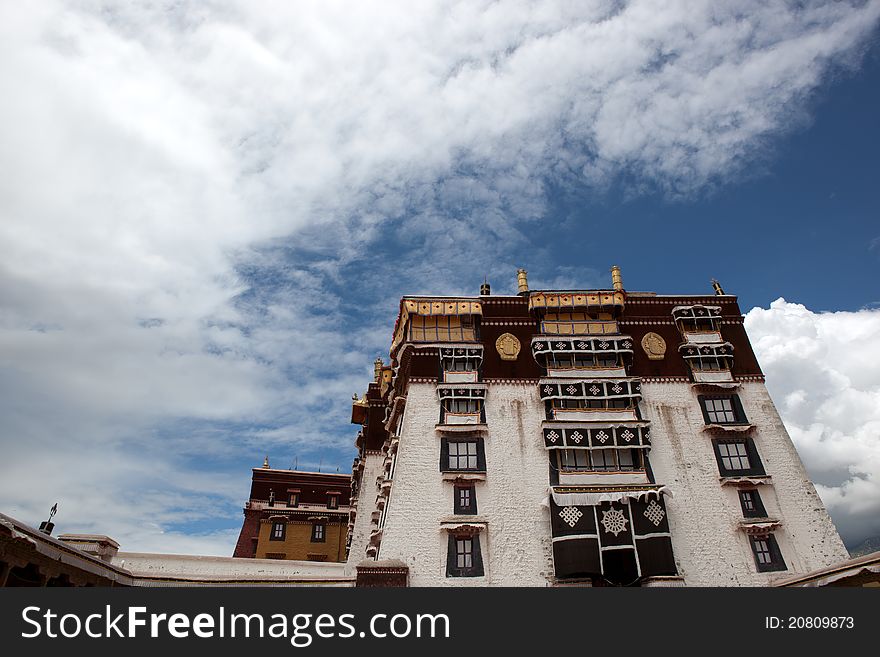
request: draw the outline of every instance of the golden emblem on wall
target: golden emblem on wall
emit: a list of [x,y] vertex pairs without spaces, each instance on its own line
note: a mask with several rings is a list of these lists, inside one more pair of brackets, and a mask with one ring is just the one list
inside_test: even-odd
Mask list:
[[513,335],[509,333],[503,333],[496,341],[496,348],[502,360],[512,361],[517,359],[521,349],[520,341]]
[[665,340],[659,335],[653,332],[649,332],[642,337],[641,345],[650,360],[661,360],[664,358],[667,346]]

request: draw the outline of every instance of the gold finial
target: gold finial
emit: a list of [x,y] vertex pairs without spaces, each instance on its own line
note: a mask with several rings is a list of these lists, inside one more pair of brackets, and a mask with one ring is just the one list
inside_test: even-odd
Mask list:
[[613,288],[616,291],[623,291],[623,286],[620,267],[616,265],[611,267],[611,271]]
[[518,269],[517,272],[518,294],[523,295],[529,292],[527,277],[527,271],[524,269]]
[[725,295],[725,293],[719,282],[713,278],[711,282],[716,295]]
[[270,468],[268,456],[267,454],[264,459],[263,468],[268,469]]

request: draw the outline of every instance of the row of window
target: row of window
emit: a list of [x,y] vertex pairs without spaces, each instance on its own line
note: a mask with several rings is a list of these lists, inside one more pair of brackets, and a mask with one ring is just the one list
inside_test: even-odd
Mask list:
[[565,449],[556,451],[559,469],[563,472],[619,472],[642,471],[644,468],[641,450],[637,449]]
[[[339,496],[335,494],[330,494],[327,499],[326,508],[331,509],[339,509]],[[288,507],[298,507],[300,503],[300,492],[291,492],[288,499]],[[274,491],[270,491],[268,503],[268,506],[273,507],[276,502],[276,497]]]
[[[286,537],[286,529],[287,523],[283,521],[273,522],[269,537],[271,541],[283,541]],[[326,538],[326,528],[325,523],[313,522],[311,532],[311,542],[325,542]]]
[[[764,470],[752,438],[747,437],[736,439],[719,439],[713,442],[721,476],[764,475]],[[747,424],[748,422],[738,395],[724,395],[722,396],[700,396],[699,401],[705,422],[709,424],[730,425]],[[778,571],[787,569],[774,535],[772,534],[751,536],[750,541],[757,569],[761,572]],[[766,518],[767,513],[757,489],[743,489],[738,492],[743,518]]]
[[617,354],[562,353],[552,353],[547,355],[546,360],[546,367],[550,369],[587,369],[610,368],[622,367],[621,357]]

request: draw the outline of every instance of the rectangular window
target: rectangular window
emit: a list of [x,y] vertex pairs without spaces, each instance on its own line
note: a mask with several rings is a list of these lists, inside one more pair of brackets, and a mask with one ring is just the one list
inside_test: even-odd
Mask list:
[[275,541],[282,541],[285,539],[286,529],[286,522],[273,522],[270,534],[270,540]]
[[724,396],[704,396],[700,395],[699,400],[706,424],[743,424],[747,422],[739,399],[737,395]]
[[678,321],[683,332],[695,333],[716,332],[719,330],[715,319],[707,317],[701,317],[697,318],[681,318],[676,321]]
[[449,468],[453,470],[475,470],[477,467],[477,442],[453,442],[449,444]]
[[457,439],[443,438],[441,444],[440,470],[444,472],[455,471],[485,471],[485,456],[482,438],[476,437]]
[[338,495],[329,495],[327,503],[327,509],[338,509]]
[[462,414],[474,414],[480,412],[480,401],[473,399],[449,399],[444,402],[447,412]]
[[597,315],[576,312],[566,313],[556,313],[548,312],[541,323],[541,332],[546,334],[565,335],[602,335],[618,333],[617,321],[613,321],[610,313],[601,313]]
[[445,371],[460,372],[465,372],[478,371],[479,367],[477,359],[461,358],[457,358],[453,359],[443,359],[444,367]]
[[700,356],[701,357],[688,359],[694,371],[701,371],[712,372],[729,370],[729,362],[726,357]]
[[592,467],[588,450],[578,449],[571,449],[567,450],[561,450],[561,466],[564,471],[591,471]]
[[411,342],[472,342],[476,340],[476,334],[473,317],[469,315],[463,316],[411,316],[409,329]]
[[739,490],[739,497],[744,517],[748,518],[761,517],[766,517],[767,515],[758,491],[755,489]]
[[622,471],[639,471],[643,470],[642,458],[640,450],[634,449],[567,449],[559,451],[559,467],[564,472],[599,472]]
[[295,492],[290,494],[289,501],[289,507],[299,507],[299,492]]
[[456,541],[456,567],[459,569],[471,569],[473,566],[473,538],[458,538]]
[[590,454],[593,470],[598,471],[611,471],[616,470],[616,466],[614,454],[615,449],[599,449],[597,450],[591,450]]
[[325,542],[325,525],[320,523],[314,523],[312,529],[311,542]]
[[555,369],[583,369],[612,368],[620,366],[619,357],[615,354],[562,353],[548,354],[546,363],[548,368]]
[[747,448],[745,442],[723,442],[718,445],[719,452],[724,468],[729,471],[746,470],[751,469]]
[[479,535],[458,535],[450,533],[448,541],[447,577],[468,577],[483,576],[484,573],[480,547]]
[[635,450],[625,450],[617,450],[618,469],[622,471],[629,471],[637,469],[636,466],[636,458],[639,453]]
[[787,570],[787,567],[783,559],[774,535],[769,534],[764,536],[751,536],[751,542],[754,556],[757,568],[759,572],[766,572]]
[[595,410],[599,411],[608,410],[620,410],[633,409],[635,406],[633,397],[626,398],[576,399],[555,399],[547,401],[547,407],[550,414],[548,417],[552,419],[552,413],[557,410]]
[[476,503],[475,490],[474,486],[456,486],[454,490],[454,513],[472,515],[477,513],[477,507]]
[[741,439],[715,439],[713,442],[721,476],[737,476],[764,475],[764,469],[751,438]]

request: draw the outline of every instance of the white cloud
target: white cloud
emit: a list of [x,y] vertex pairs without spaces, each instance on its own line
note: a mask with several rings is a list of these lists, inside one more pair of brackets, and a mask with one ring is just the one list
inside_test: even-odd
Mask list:
[[[228,508],[246,495],[246,471],[234,486],[197,474],[192,455],[206,449],[204,460],[253,456],[255,435],[278,436],[295,425],[320,438],[316,408],[337,416],[389,339],[383,319],[403,284],[447,291],[467,285],[459,264],[466,261],[479,274],[513,269],[509,249],[529,242],[522,223],[539,221],[545,209],[545,183],[604,186],[623,175],[641,186],[687,195],[730,180],[764,157],[774,137],[802,123],[804,102],[838,66],[855,66],[880,13],[880,3],[643,2],[477,2],[443,3],[255,2],[156,3],[51,2],[0,5],[0,250],[0,413],[3,417],[0,500],[32,522],[58,497],[69,521],[83,525],[102,507],[102,525],[129,549],[176,541],[167,524],[205,518],[200,506],[182,513],[161,496],[135,509],[143,527],[130,523],[135,506],[101,503],[141,489],[170,491],[185,503],[218,487]],[[372,278],[354,284],[341,278],[362,262],[372,266]],[[33,464],[39,464],[46,486],[36,496],[29,485]],[[184,421],[235,425],[215,432],[191,429]],[[391,225],[398,243],[387,248],[375,240]],[[557,282],[591,270],[534,276]],[[364,328],[342,327],[356,306]],[[247,429],[262,421],[281,433]]]
[[754,308],[746,316],[746,327],[767,378],[767,384],[803,460],[842,534],[853,545],[868,537],[880,534],[880,370],[875,366],[880,360],[880,310],[865,309],[855,312],[812,312],[802,305],[778,299],[768,309]]

